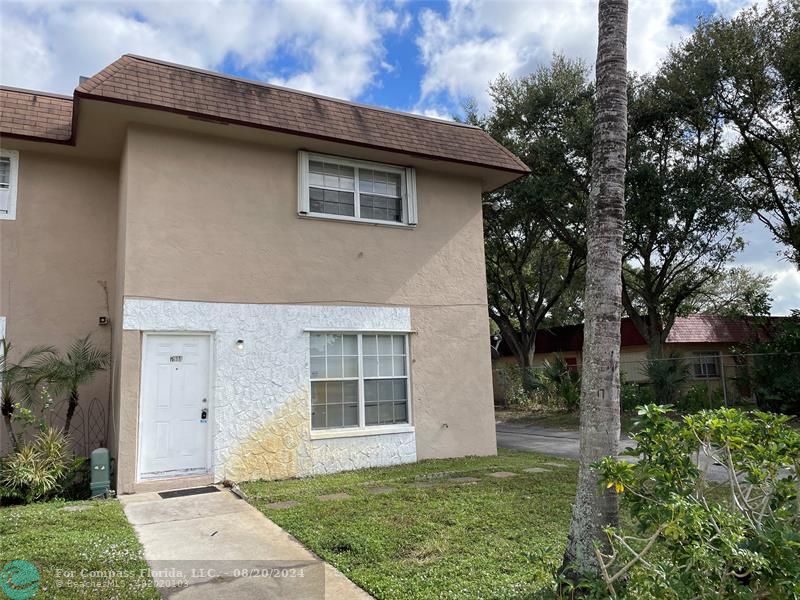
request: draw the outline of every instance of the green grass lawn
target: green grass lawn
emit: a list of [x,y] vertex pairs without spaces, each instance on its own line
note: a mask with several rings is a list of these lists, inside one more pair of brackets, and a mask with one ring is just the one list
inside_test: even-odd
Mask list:
[[[127,600],[160,598],[150,578],[140,545],[117,500],[68,502],[59,501],[23,506],[0,508],[0,570],[10,560],[24,560],[32,562],[40,573],[40,589],[35,598],[74,600],[119,598]],[[108,578],[107,571],[124,571],[124,575]],[[81,507],[78,511],[63,510],[68,506]],[[0,598],[6,598],[1,590]]]
[[[499,456],[424,461],[410,465],[371,469],[300,480],[246,483],[241,486],[250,501],[270,518],[378,599],[440,598],[529,598],[551,582],[551,573],[559,564],[564,549],[577,476],[577,463],[529,453],[501,450]],[[316,496],[340,492],[352,495],[348,500],[320,501]],[[300,502],[293,508],[273,509],[265,505],[290,499]],[[451,477],[478,476],[479,483],[459,484],[446,481]],[[367,492],[370,486],[395,486],[393,493],[377,495]],[[487,475],[500,470],[518,473],[509,479],[495,479]],[[552,470],[544,473],[526,474],[522,469],[538,466]],[[544,466],[543,462],[561,462],[566,468]]]

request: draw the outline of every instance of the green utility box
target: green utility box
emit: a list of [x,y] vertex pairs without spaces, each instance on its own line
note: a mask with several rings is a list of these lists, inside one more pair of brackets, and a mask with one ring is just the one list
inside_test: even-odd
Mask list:
[[92,498],[100,496],[107,497],[110,487],[110,454],[108,448],[98,448],[91,452],[90,461],[90,484],[91,494]]

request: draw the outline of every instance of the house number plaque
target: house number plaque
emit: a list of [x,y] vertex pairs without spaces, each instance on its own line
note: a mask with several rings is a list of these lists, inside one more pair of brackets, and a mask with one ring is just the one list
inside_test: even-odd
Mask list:
[[170,362],[182,362],[183,358],[183,356],[181,355],[172,355],[174,356],[170,356]]

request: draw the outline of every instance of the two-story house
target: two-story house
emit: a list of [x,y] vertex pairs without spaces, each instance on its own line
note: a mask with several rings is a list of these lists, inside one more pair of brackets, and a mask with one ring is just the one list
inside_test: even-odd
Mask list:
[[292,477],[440,457],[496,453],[480,196],[529,172],[523,163],[478,128],[323,97],[128,54],[78,85],[72,97],[8,88],[0,90],[0,309],[7,337],[19,350],[42,343],[60,346],[88,333],[114,357],[110,372],[97,378],[84,396],[110,398],[107,440],[115,461],[117,491],[123,493],[228,480]]

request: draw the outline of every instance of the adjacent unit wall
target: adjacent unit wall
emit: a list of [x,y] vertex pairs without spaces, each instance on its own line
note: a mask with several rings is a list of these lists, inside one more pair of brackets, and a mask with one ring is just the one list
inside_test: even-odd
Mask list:
[[[25,149],[20,152],[16,220],[0,220],[0,315],[6,317],[6,336],[15,349],[12,357],[36,345],[53,346],[62,351],[77,338],[90,334],[95,344],[107,350],[111,347],[111,328],[98,326],[99,316],[110,316],[104,285],[109,293],[109,305],[114,301],[118,168],[116,163],[85,160]],[[95,397],[106,411],[109,392],[109,373],[103,372],[81,390],[82,409],[86,411]],[[0,429],[0,451],[4,448],[7,434],[4,427]],[[76,424],[73,434],[83,438],[88,432]],[[14,141],[3,139],[3,147],[12,147]],[[86,442],[82,438],[76,448],[83,448]],[[98,438],[95,442],[109,443]]]

